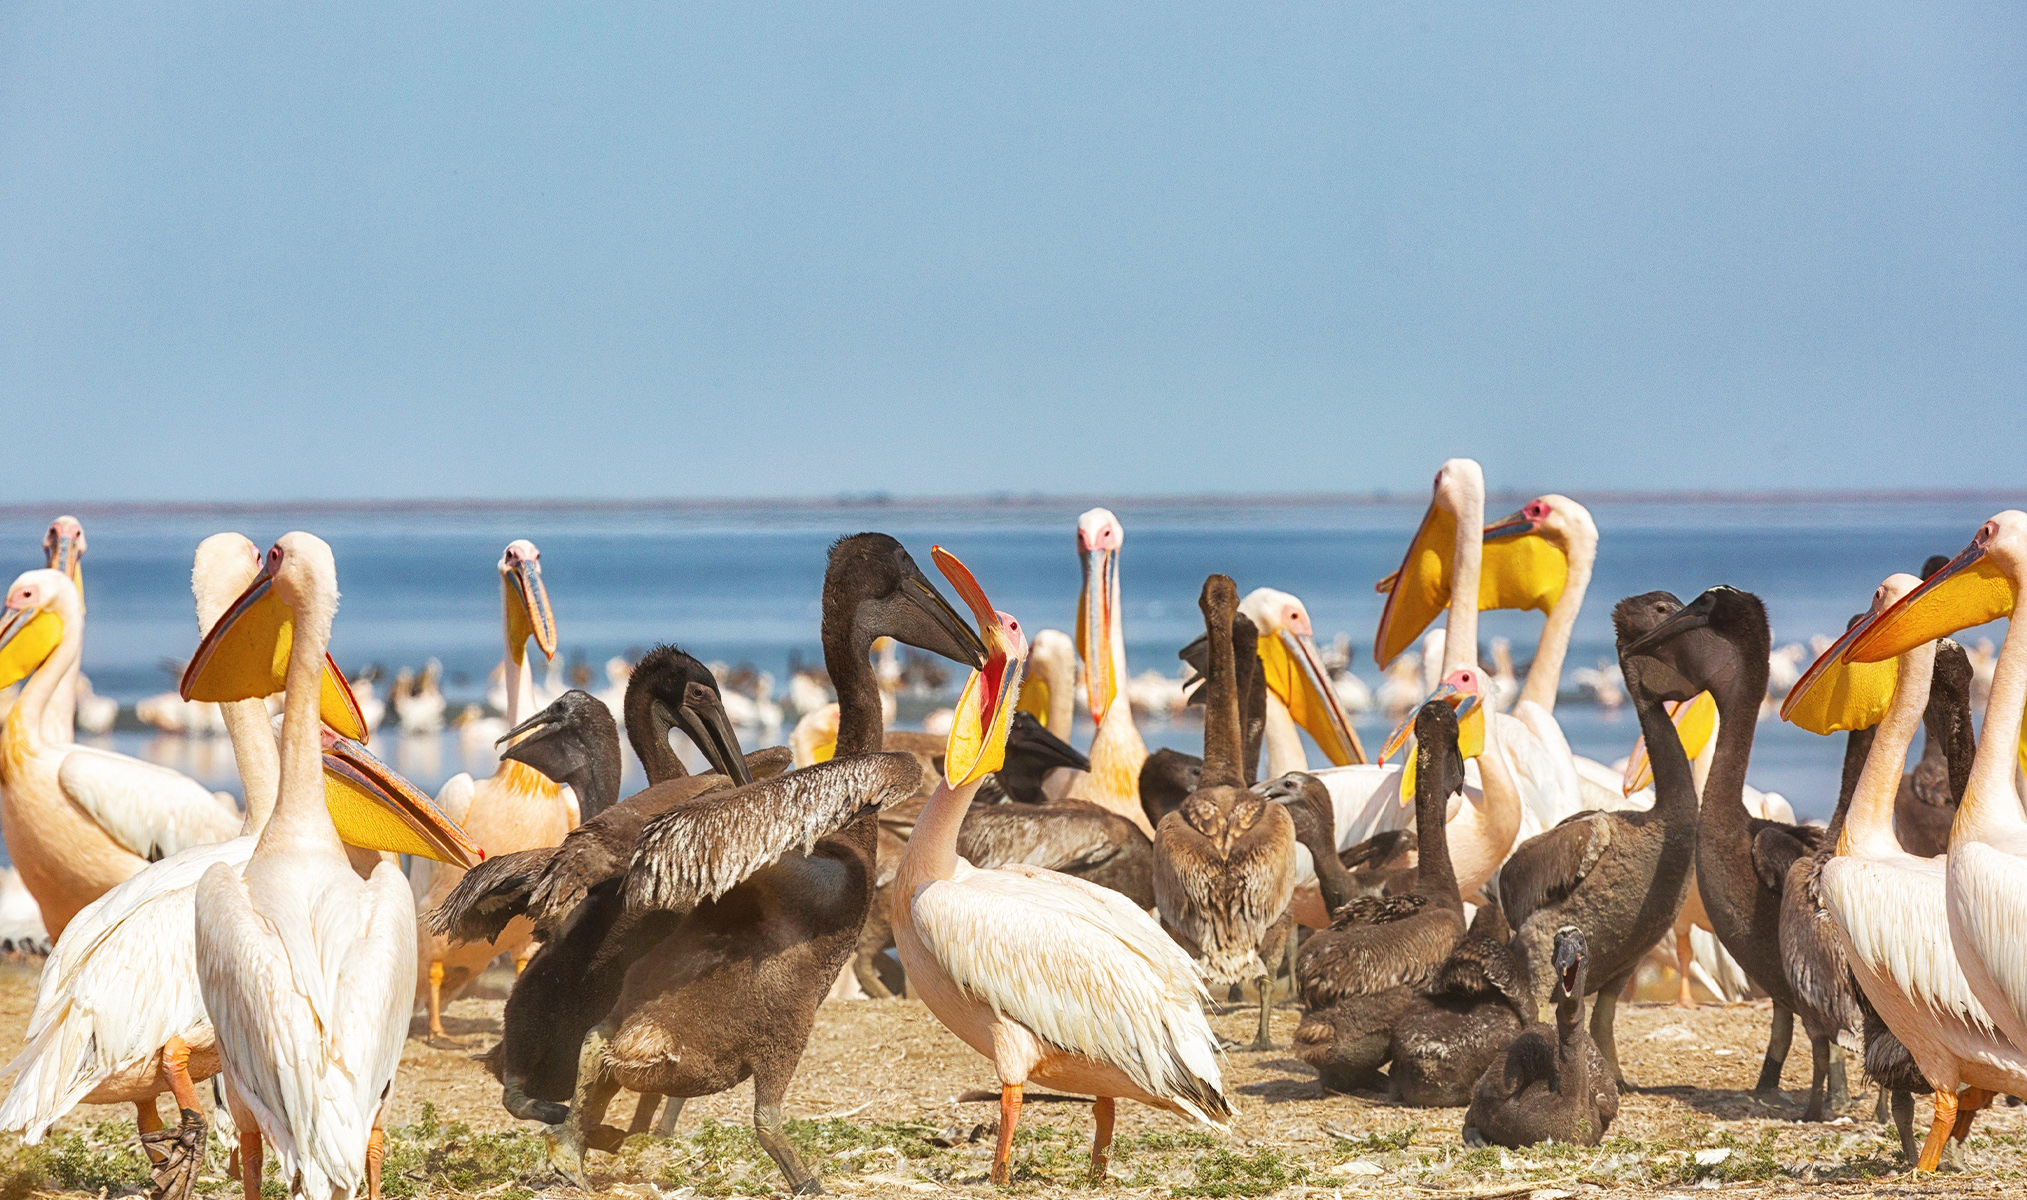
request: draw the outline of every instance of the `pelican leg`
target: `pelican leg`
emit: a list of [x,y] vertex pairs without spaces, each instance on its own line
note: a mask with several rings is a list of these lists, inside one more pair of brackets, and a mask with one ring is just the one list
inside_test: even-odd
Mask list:
[[565,1120],[550,1127],[545,1136],[549,1163],[554,1171],[579,1189],[592,1190],[584,1172],[584,1156],[588,1140],[587,1135],[597,1123],[617,1086],[603,1079],[606,1047],[611,1031],[604,1027],[596,1027],[586,1034],[581,1046],[574,1101]]
[[1905,1161],[1911,1166],[1918,1162],[1920,1150],[1913,1133],[1914,1098],[1912,1092],[1905,1090],[1893,1089],[1890,1097],[1891,1117],[1898,1133]]
[[1618,1061],[1614,1029],[1617,1002],[1624,986],[1631,979],[1631,970],[1623,976],[1606,982],[1596,995],[1590,1022],[1590,1032],[1616,1082],[1623,1088],[1626,1084]]
[[1845,1050],[1832,1037],[1829,1044],[1830,1063],[1828,1077],[1828,1106],[1834,1112],[1840,1112],[1849,1106],[1851,1099],[1847,1073]]
[[1674,1004],[1677,1008],[1694,1009],[1699,1007],[1693,996],[1690,970],[1694,957],[1690,932],[1685,928],[1676,936],[1676,957],[1679,977],[1678,996]]
[[1954,1170],[1968,1170],[1968,1165],[1963,1156],[1969,1131],[1976,1113],[1991,1103],[1995,1094],[1980,1088],[1967,1087],[1959,1098],[1958,1109],[1951,1131],[1951,1139],[1945,1150]]
[[260,1134],[257,1127],[238,1129],[242,1185],[244,1200],[261,1200],[261,1190],[264,1170],[263,1149]]
[[660,1093],[645,1092],[639,1094],[631,1121],[626,1132],[628,1137],[648,1132],[654,1120],[655,1114],[661,1100]]
[[1100,1184],[1106,1179],[1108,1168],[1108,1152],[1113,1136],[1115,1112],[1115,1098],[1102,1096],[1094,1099],[1093,1112],[1096,1125],[1090,1167],[1090,1179],[1093,1184]]
[[754,1118],[756,1138],[774,1161],[788,1183],[791,1193],[798,1195],[822,1194],[824,1190],[815,1174],[804,1162],[786,1136],[783,1128],[784,1118],[780,1103],[781,1095],[785,1090],[785,1081],[764,1090],[769,1094],[763,1098],[759,1080],[756,1076],[756,1095]]
[[1001,1090],[1001,1114],[997,1144],[989,1181],[997,1185],[1004,1186],[1010,1183],[1010,1161],[1014,1132],[1018,1122],[1022,1104],[1023,1084],[1003,1084]]
[[1781,1073],[1791,1045],[1794,1019],[1793,1013],[1776,1005],[1773,1012],[1769,1038],[1761,1072],[1753,1090],[1757,1093],[1763,1094],[1778,1091]]
[[444,1040],[446,1036],[441,1017],[441,992],[445,971],[441,961],[432,961],[429,966],[428,975],[427,1006],[429,1037],[432,1042]]
[[1821,1122],[1824,1118],[1824,1107],[1829,1075],[1831,1042],[1827,1036],[1818,1037],[1812,1036],[1810,1042],[1812,1073],[1810,1088],[1802,1120],[1806,1122]]
[[1928,1136],[1921,1150],[1915,1169],[1919,1171],[1935,1171],[1939,1165],[1943,1148],[1954,1128],[1958,1104],[1956,1093],[1952,1091],[1938,1090],[1934,1095],[1934,1112]]
[[384,1131],[377,1127],[370,1131],[366,1154],[366,1165],[369,1200],[381,1200],[382,1165],[384,1157]]
[[175,1129],[160,1129],[142,1134],[142,1143],[153,1159],[158,1149],[162,1156],[151,1164],[151,1172],[158,1200],[188,1200],[203,1160],[207,1128],[194,1083],[187,1071],[189,1047],[181,1038],[171,1037],[160,1053],[161,1073],[166,1077],[179,1108],[179,1120]]
[[137,1126],[141,1139],[144,1152],[150,1160],[151,1165],[159,1163],[163,1156],[147,1140],[149,1136],[163,1130],[163,1122],[153,1097],[135,1102]]
[[655,1136],[665,1139],[672,1136],[685,1103],[685,1097],[677,1096],[670,1096],[654,1128]]

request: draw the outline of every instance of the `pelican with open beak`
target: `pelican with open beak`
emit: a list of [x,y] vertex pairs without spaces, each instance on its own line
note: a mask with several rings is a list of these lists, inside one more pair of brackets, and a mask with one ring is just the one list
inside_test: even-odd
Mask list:
[[362,1182],[378,1197],[383,1107],[401,1057],[414,990],[416,927],[415,900],[396,862],[382,860],[364,880],[355,874],[327,805],[320,701],[339,589],[329,545],[306,533],[290,533],[271,547],[254,582],[206,635],[182,680],[184,698],[237,701],[284,692],[278,795],[274,811],[241,872],[214,863],[198,882],[194,923],[201,993],[218,1035],[222,1071],[239,1141],[248,1200],[259,1200],[263,1139],[274,1147],[283,1176],[304,1196],[353,1196]]
[[1275,777],[1292,770],[1308,769],[1296,728],[1307,731],[1334,767],[1366,763],[1365,751],[1338,697],[1330,676],[1314,644],[1313,626],[1301,599],[1277,589],[1262,587],[1246,595],[1238,610],[1252,621],[1258,632],[1258,657],[1268,697],[1264,739],[1267,758],[1266,776]]
[[946,750],[946,777],[919,816],[892,887],[895,945],[913,989],[947,1028],[994,1063],[1001,1086],[1001,1117],[991,1179],[1005,1185],[1024,1086],[1031,1081],[1062,1091],[1093,1095],[1097,1129],[1091,1157],[1093,1177],[1103,1179],[1116,1098],[1124,1096],[1222,1128],[1231,1117],[1218,1072],[1217,1043],[1203,1015],[1204,988],[1194,964],[1149,915],[1117,892],[1023,863],[981,870],[956,855],[958,831],[981,778],[1001,763],[1026,646],[1017,621],[993,609],[977,582],[956,558],[937,548],[934,561],[973,610],[988,656],[966,684]]
[[[1422,704],[1441,702],[1450,706],[1458,716],[1458,745],[1461,759],[1468,763],[1484,754],[1486,738],[1486,707],[1483,702],[1481,673],[1471,668],[1461,668],[1445,677]],[[1413,713],[1390,733],[1381,750],[1381,762],[1389,761],[1394,754],[1409,746],[1413,739],[1415,717]],[[1403,762],[1399,789],[1400,803],[1405,808],[1413,803],[1417,755],[1409,752]],[[1452,846],[1453,856],[1459,848]],[[1423,705],[1416,705],[1417,714]]]
[[1126,668],[1118,560],[1123,541],[1123,527],[1109,510],[1095,507],[1078,518],[1077,541],[1083,576],[1075,635],[1077,651],[1083,663],[1088,706],[1096,729],[1089,754],[1091,769],[1074,794],[1133,821],[1151,839],[1154,832],[1138,797],[1138,779],[1148,754],[1123,693]]

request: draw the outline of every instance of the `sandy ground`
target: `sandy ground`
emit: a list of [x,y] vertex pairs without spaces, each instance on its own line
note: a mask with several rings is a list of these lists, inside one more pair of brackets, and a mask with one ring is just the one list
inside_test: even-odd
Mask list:
[[[1405,1109],[1377,1096],[1323,1096],[1312,1072],[1286,1051],[1229,1053],[1225,1078],[1238,1114],[1229,1138],[1188,1136],[1184,1121],[1122,1104],[1111,1191],[1158,1196],[1371,1193],[1548,1200],[1600,1191],[1685,1196],[1715,1188],[1734,1195],[2027,1195],[2027,1109],[1996,1106],[1977,1123],[1963,1173],[1916,1178],[1903,1172],[1892,1132],[1872,1121],[1872,1091],[1853,1070],[1853,1106],[1828,1125],[1798,1123],[1809,1058],[1799,1034],[1783,1082],[1789,1094],[1770,1102],[1751,1096],[1769,1013],[1752,1004],[1685,1011],[1653,1003],[1621,1007],[1618,1044],[1633,1084],[1604,1147],[1592,1150],[1467,1151],[1460,1142],[1461,1110]],[[966,1132],[996,1119],[995,1105],[957,1101],[964,1091],[994,1087],[988,1064],[946,1032],[917,1002],[836,1001],[825,1007],[787,1105],[791,1117],[839,1121],[838,1137],[864,1125],[901,1149],[849,1148],[827,1156],[818,1168],[831,1191],[859,1195],[995,1191],[984,1180],[990,1138],[941,1150],[913,1143],[954,1127]],[[591,1158],[592,1180],[603,1190],[651,1200],[780,1189],[779,1175],[747,1145],[700,1167],[705,1150],[750,1120],[750,1084],[688,1104],[673,1149]],[[469,1058],[497,1037],[500,1001],[483,995],[456,1001],[445,1023],[460,1045],[438,1048],[411,1037],[399,1079],[393,1126],[415,1123],[430,1103],[439,1123],[464,1122],[472,1135],[537,1128],[513,1121],[498,1103],[499,1087]],[[1030,1168],[1012,1190],[1048,1195],[1076,1190],[1091,1123],[1085,1105],[1034,1104],[1023,1119],[1034,1135],[1016,1154]],[[537,1171],[451,1185],[420,1165],[408,1175],[413,1195],[466,1191],[512,1199],[554,1186]],[[15,1052],[33,1000],[33,967],[0,967],[0,1055]],[[115,1143],[131,1109],[79,1109],[64,1125]],[[1250,1039],[1250,1016],[1240,1010],[1214,1018],[1226,1038]],[[1278,1010],[1273,1035],[1285,1047],[1298,1020],[1293,1005]],[[622,1094],[609,1118],[622,1124],[634,1101]],[[220,1176],[205,1188],[220,1197],[237,1194]],[[1917,1106],[1917,1128],[1925,1129],[1928,1103]]]

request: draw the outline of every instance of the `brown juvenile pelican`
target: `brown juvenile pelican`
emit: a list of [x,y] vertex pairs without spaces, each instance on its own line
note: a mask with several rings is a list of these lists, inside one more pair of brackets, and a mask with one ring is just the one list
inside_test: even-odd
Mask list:
[[1164,926],[1183,947],[1202,962],[1213,986],[1256,980],[1260,994],[1259,1026],[1253,1049],[1271,1049],[1271,970],[1266,963],[1277,962],[1292,925],[1286,914],[1295,883],[1294,830],[1287,809],[1246,788],[1232,637],[1238,599],[1234,582],[1225,575],[1208,577],[1199,599],[1211,641],[1206,687],[1205,756],[1201,784],[1178,810],[1163,818],[1154,838],[1154,893]]
[[[1464,936],[1465,927],[1444,825],[1448,802],[1463,786],[1463,758],[1459,746],[1459,719],[1448,695],[1424,704],[1414,718],[1416,777],[1413,784],[1419,852],[1417,885],[1407,895],[1384,899],[1356,898],[1336,911],[1332,927],[1306,938],[1297,955],[1296,977],[1306,1012],[1294,1039],[1297,1055],[1318,1071],[1326,1090],[1345,1091],[1382,1085],[1376,1071],[1388,1058],[1392,1026]],[[1474,698],[1456,692],[1453,699],[1470,710],[1466,719],[1483,722]]]
[[[1586,985],[1599,996],[1591,1017],[1591,1034],[1616,1078],[1619,1074],[1613,1030],[1618,992],[1648,952],[1672,927],[1687,891],[1699,820],[1698,795],[1680,736],[1662,700],[1694,697],[1701,684],[1678,696],[1683,677],[1644,653],[1671,635],[1664,625],[1681,606],[1663,592],[1621,600],[1613,615],[1624,677],[1641,723],[1655,782],[1656,803],[1645,811],[1583,811],[1523,843],[1500,870],[1499,895],[1529,968],[1537,1009],[1547,1007],[1556,976],[1551,962],[1558,933],[1567,926],[1581,931],[1586,945]],[[1751,717],[1742,724],[1745,738],[1752,736]]]
[[1521,1147],[1551,1140],[1564,1144],[1597,1145],[1617,1113],[1619,1098],[1613,1075],[1595,1042],[1585,1033],[1582,1009],[1588,957],[1582,933],[1572,926],[1557,932],[1551,960],[1556,1017],[1554,1026],[1533,1024],[1516,1038],[1501,1059],[1488,1067],[1478,1083],[1465,1119],[1465,1143]]
[[840,726],[835,759],[745,786],[709,792],[660,816],[644,831],[621,889],[626,914],[600,949],[595,970],[626,963],[619,1001],[584,1038],[570,1114],[554,1131],[552,1160],[562,1174],[583,1186],[582,1155],[591,1137],[604,1147],[616,1133],[598,1123],[617,1088],[681,1097],[713,1094],[753,1077],[756,1136],[798,1193],[821,1188],[783,1133],[781,1102],[806,1043],[817,1006],[854,950],[874,891],[877,809],[919,792],[921,770],[912,755],[883,753],[879,686],[868,657],[874,639],[883,635],[973,667],[984,661],[983,644],[892,537],[862,533],[834,545],[824,583],[822,636],[827,670],[840,698]]

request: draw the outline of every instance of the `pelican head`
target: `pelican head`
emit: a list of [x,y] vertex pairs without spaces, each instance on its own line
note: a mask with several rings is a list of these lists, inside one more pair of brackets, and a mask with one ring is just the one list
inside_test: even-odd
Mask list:
[[1851,622],[1842,636],[1816,659],[1785,695],[1780,711],[1781,718],[1818,734],[1868,728],[1883,719],[1898,684],[1898,657],[1880,662],[1856,662],[1848,659],[1850,649],[1866,632],[1874,621],[1922,583],[1918,578],[1901,572],[1889,576],[1875,589],[1867,612]]
[[1969,546],[1883,612],[1868,620],[1841,656],[1848,661],[1864,664],[1892,659],[1919,644],[2010,615],[2017,600],[2016,583],[2027,571],[2027,513],[2006,509],[1983,524]]
[[[185,700],[224,702],[265,697],[283,691],[296,620],[329,605],[334,613],[337,594],[335,564],[328,544],[306,533],[289,533],[271,547],[249,585],[206,632],[183,675],[179,691]],[[364,719],[348,682],[327,654],[320,693],[320,717],[340,736],[361,741],[367,735]]]
[[1084,664],[1087,698],[1094,725],[1101,722],[1121,689],[1119,674],[1123,658],[1123,624],[1119,610],[1118,554],[1123,544],[1123,528],[1110,509],[1094,508],[1079,516],[1077,527],[1078,552],[1083,569],[1075,638],[1078,653]]
[[[1482,673],[1475,668],[1465,667],[1451,671],[1410,716],[1392,731],[1382,749],[1380,762],[1384,762],[1416,736],[1425,709],[1433,705],[1446,705],[1454,713],[1458,754],[1463,761],[1478,757],[1485,751],[1485,707],[1483,700],[1485,683]],[[1404,806],[1412,802],[1418,755],[1411,753],[1404,759],[1398,801]]]
[[51,522],[43,541],[47,568],[60,571],[68,575],[81,592],[82,588],[82,560],[87,548],[86,538],[81,524],[75,516],[63,515]]
[[1004,765],[1006,743],[1016,705],[1027,644],[1018,622],[1010,615],[994,610],[974,577],[960,560],[938,546],[931,549],[935,564],[974,613],[986,651],[985,663],[971,674],[957,704],[945,756],[945,778],[952,788],[971,784]]
[[1752,594],[1724,584],[1709,588],[1685,606],[1665,591],[1622,600],[1614,612],[1622,665],[1628,681],[1658,700],[1688,701],[1707,688],[1717,695],[1739,685],[1748,674],[1740,668],[1749,661],[1766,662],[1770,647],[1770,633],[1763,604]]
[[0,687],[8,686],[27,677],[45,662],[60,644],[67,621],[75,620],[83,612],[80,593],[68,574],[60,570],[46,568],[27,571],[18,576],[7,592],[4,618],[0,618]]
[[1470,458],[1452,458],[1441,465],[1432,486],[1432,500],[1398,570],[1376,587],[1388,596],[1375,639],[1373,654],[1382,668],[1415,641],[1449,603],[1451,572],[1460,515],[1483,512],[1484,482],[1481,466]]
[[1307,731],[1334,765],[1351,765],[1365,762],[1362,745],[1340,703],[1314,643],[1313,627],[1303,602],[1292,594],[1263,586],[1248,594],[1237,609],[1250,619],[1258,631],[1258,654],[1265,685],[1281,702],[1298,725]]
[[517,664],[525,660],[527,641],[532,637],[546,660],[553,659],[558,646],[556,626],[541,575],[539,550],[527,539],[518,539],[508,544],[497,566],[502,582],[503,602],[509,648]]

